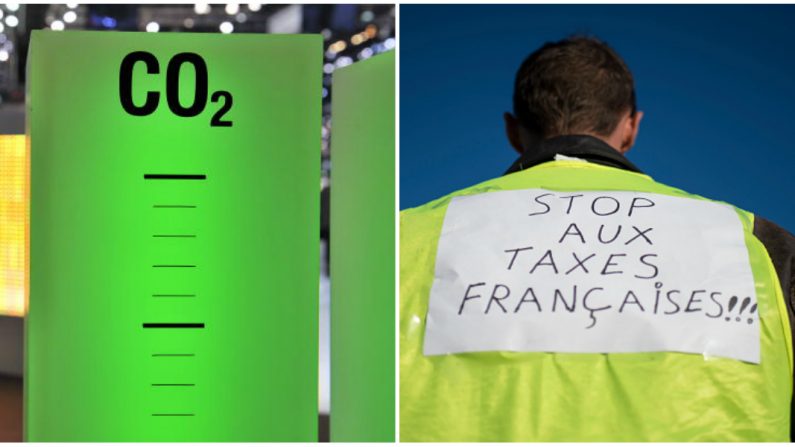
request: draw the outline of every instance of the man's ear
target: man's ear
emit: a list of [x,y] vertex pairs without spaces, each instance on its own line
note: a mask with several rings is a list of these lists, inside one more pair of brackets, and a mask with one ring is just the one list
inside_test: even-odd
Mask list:
[[518,119],[509,112],[505,112],[503,116],[504,117],[506,136],[511,146],[515,149],[517,153],[522,154],[524,150],[520,133],[520,125]]
[[634,115],[631,114],[627,116],[623,124],[624,128],[623,136],[620,149],[619,151],[623,154],[629,151],[634,145],[638,134],[640,122],[644,114],[642,111],[637,111]]

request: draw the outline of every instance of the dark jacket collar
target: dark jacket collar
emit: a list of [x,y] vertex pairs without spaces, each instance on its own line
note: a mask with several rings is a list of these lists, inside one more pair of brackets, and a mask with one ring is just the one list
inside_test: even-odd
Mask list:
[[524,152],[512,165],[505,174],[515,173],[542,163],[554,160],[556,154],[583,159],[587,161],[606,166],[642,173],[642,171],[633,164],[624,156],[601,139],[586,135],[565,135],[551,138],[543,141],[533,148]]

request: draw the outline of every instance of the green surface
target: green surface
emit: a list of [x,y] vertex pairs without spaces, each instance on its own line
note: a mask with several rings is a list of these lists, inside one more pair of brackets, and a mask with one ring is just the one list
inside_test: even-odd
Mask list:
[[[264,441],[317,439],[317,341],[319,201],[322,39],[318,36],[73,32],[33,32],[29,62],[28,122],[32,157],[31,278],[26,344],[25,436],[28,441]],[[209,102],[201,115],[189,119],[172,114],[166,102],[165,82],[168,59],[180,52],[196,52],[206,61],[210,93],[225,89],[233,95],[233,106],[224,118],[233,121],[233,127],[210,127],[210,119],[220,105]],[[119,70],[122,59],[132,51],[148,51],[159,59],[160,75],[147,75],[141,62],[133,72],[133,102],[142,105],[146,90],[161,91],[160,106],[151,116],[129,116],[119,100]],[[183,106],[192,103],[195,73],[188,63],[182,67],[179,95]],[[146,322],[204,322],[205,328],[143,329]],[[207,180],[144,180],[146,174],[205,174]],[[161,208],[154,205],[196,206],[192,208]],[[152,235],[192,235],[196,237],[156,237]],[[152,384],[195,384],[191,386],[156,386]],[[163,297],[159,294],[196,295],[187,297]],[[159,267],[155,265],[192,265],[196,267]],[[189,356],[158,356],[154,354],[193,354]]]
[[395,52],[389,52],[335,71],[333,81],[333,132],[331,145],[333,166],[331,196],[331,365],[331,440],[340,442],[361,441],[394,441],[395,410],[395,161]]

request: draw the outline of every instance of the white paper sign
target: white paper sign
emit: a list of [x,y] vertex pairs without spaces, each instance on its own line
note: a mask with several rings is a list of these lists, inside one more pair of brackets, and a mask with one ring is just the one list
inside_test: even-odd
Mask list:
[[760,363],[759,327],[755,288],[740,219],[730,206],[699,200],[646,193],[603,191],[565,192],[529,189],[455,197],[449,205],[440,238],[426,324],[424,355],[488,351],[606,353],[673,351],[731,358],[753,363]]

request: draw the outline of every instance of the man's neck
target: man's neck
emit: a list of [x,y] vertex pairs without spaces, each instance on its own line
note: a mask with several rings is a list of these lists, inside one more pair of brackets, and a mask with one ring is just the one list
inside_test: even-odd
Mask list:
[[506,174],[517,172],[545,162],[554,160],[556,154],[583,159],[595,163],[636,172],[642,172],[627,159],[617,150],[602,139],[591,135],[583,134],[579,135],[569,135],[559,136],[544,140],[531,147],[527,148],[508,170]]

